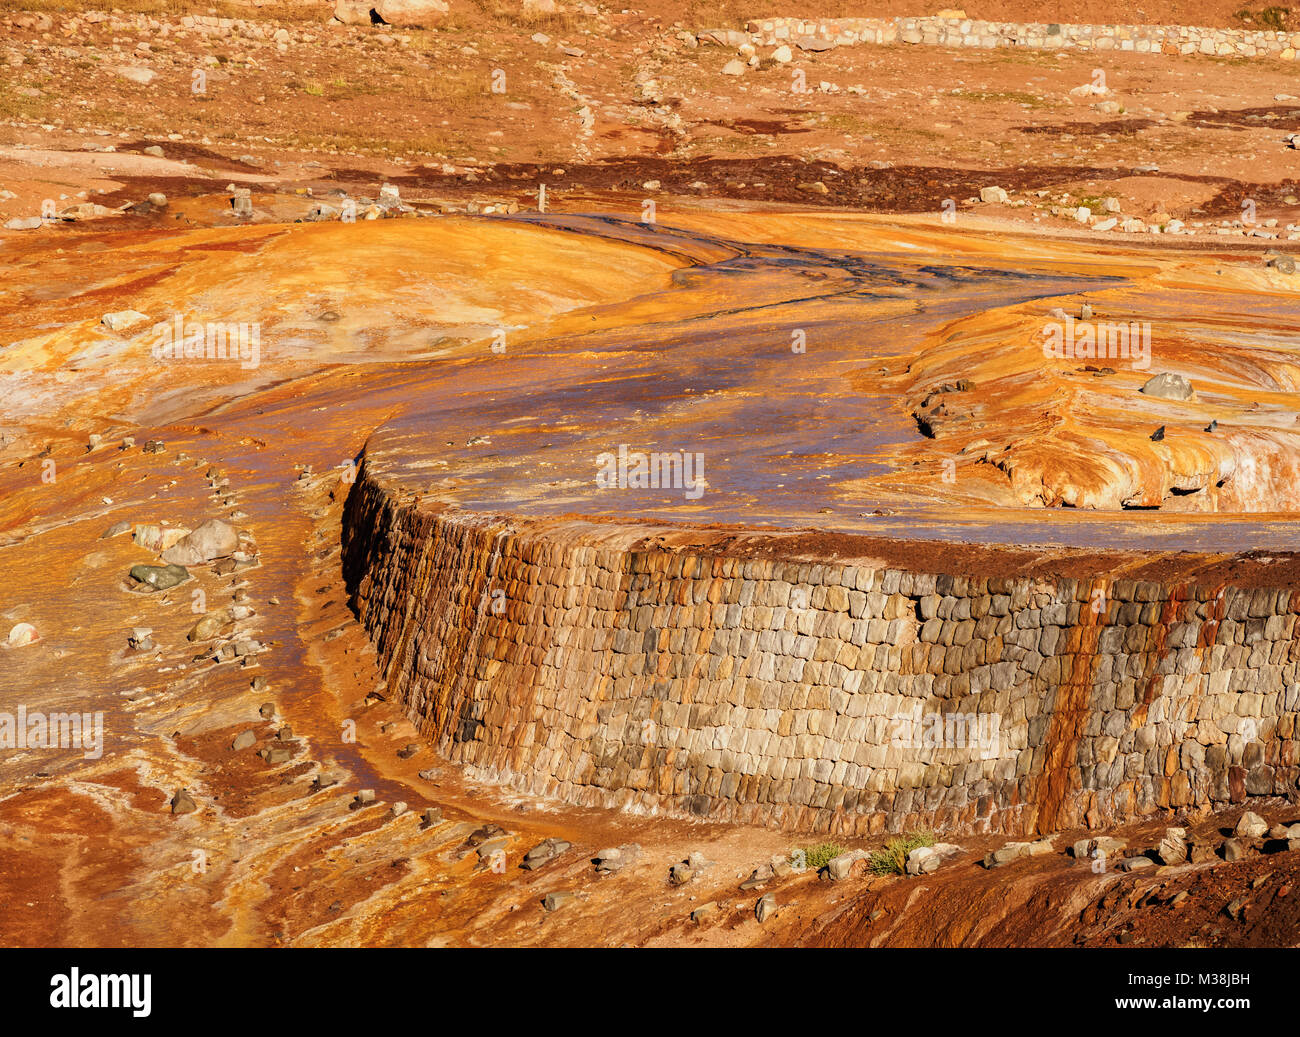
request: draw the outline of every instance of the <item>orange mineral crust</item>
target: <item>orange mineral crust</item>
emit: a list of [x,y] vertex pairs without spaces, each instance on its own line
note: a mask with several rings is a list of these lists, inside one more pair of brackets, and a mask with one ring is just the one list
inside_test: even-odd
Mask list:
[[[220,190],[186,197],[187,221],[122,217],[0,235],[0,714],[82,717],[95,742],[48,747],[0,721],[0,942],[7,944],[320,945],[1105,943],[1101,888],[1077,884],[1072,846],[1108,834],[1136,847],[1177,826],[1193,844],[1249,811],[1282,828],[1298,820],[1284,798],[1296,788],[1297,364],[1292,280],[1247,250],[1040,234],[971,216],[877,215],[677,198],[644,223],[617,206],[313,221],[308,196],[270,188],[253,192],[254,217],[237,222]],[[862,875],[891,833],[920,827],[950,841],[924,921],[908,914],[900,879]],[[960,745],[928,745],[907,735],[935,714],[977,718]],[[1165,892],[1210,901],[1221,875],[1167,871]],[[1205,920],[1172,914],[1144,921],[1160,939],[1192,939]],[[976,866],[1008,845],[1037,846],[1010,879]],[[790,871],[790,852],[834,840],[833,867]],[[1285,907],[1232,939],[1268,943],[1293,914]],[[783,911],[758,911],[758,898],[779,887]],[[1243,855],[1240,882],[1269,869]]]

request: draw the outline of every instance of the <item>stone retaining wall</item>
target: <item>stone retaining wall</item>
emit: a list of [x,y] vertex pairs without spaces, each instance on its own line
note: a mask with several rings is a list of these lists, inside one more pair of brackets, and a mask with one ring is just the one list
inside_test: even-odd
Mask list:
[[757,42],[771,46],[797,42],[801,39],[821,39],[838,45],[903,43],[976,48],[1019,47],[1089,51],[1130,51],[1134,52],[1259,57],[1294,60],[1300,50],[1300,33],[1182,26],[1137,25],[1087,25],[995,22],[966,19],[929,17],[824,19],[776,18],[749,21],[747,28]]
[[[777,825],[792,830],[861,834],[915,827],[1029,833],[1104,823],[1166,808],[1225,805],[1252,795],[1285,794],[1297,787],[1296,711],[1300,708],[1300,592],[1099,580],[1037,581],[903,570],[879,562],[756,558],[638,543],[655,532],[592,524],[527,522],[403,506],[363,469],[345,516],[345,572],[393,695],[441,753],[481,777],[573,803]],[[995,738],[964,747],[950,725],[944,745],[927,747],[908,722],[933,713],[954,714]]]

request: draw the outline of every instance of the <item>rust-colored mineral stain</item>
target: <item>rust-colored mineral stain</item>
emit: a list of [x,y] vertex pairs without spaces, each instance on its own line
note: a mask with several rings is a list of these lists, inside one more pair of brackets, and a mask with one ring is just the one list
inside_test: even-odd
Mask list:
[[1081,642],[1071,672],[1052,689],[1048,725],[1043,744],[1046,753],[1035,786],[1035,832],[1046,834],[1077,825],[1080,820],[1080,806],[1075,785],[1079,741],[1091,713],[1094,670],[1098,659],[1097,642],[1105,625],[1106,613],[1114,604],[1107,596],[1105,609],[1094,608],[1094,599],[1090,596],[1081,606],[1076,626]]

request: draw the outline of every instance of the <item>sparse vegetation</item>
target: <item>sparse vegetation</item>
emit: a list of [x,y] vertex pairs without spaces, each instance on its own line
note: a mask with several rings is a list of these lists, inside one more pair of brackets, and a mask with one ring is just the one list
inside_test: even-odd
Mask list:
[[1254,12],[1244,8],[1235,13],[1233,17],[1244,25],[1274,31],[1287,31],[1291,12],[1289,8],[1273,5]]
[[578,25],[580,20],[571,12],[565,9],[558,9],[550,13],[533,10],[524,11],[518,3],[510,3],[505,0],[473,0],[474,6],[500,26],[520,28],[525,27],[531,30],[558,33],[573,31]]
[[961,100],[979,103],[1013,103],[1035,108],[1044,108],[1053,106],[1051,102],[1040,96],[1032,93],[1019,91],[968,90],[963,89],[953,91],[951,96]]
[[1067,203],[1079,207],[1086,207],[1095,215],[1101,214],[1105,211],[1104,198],[1094,195],[1083,195],[1075,202]]
[[790,858],[792,862],[797,862],[801,856],[805,865],[809,870],[818,871],[843,852],[843,848],[836,844],[827,842],[813,846],[803,847],[792,852]]
[[876,125],[872,119],[855,113],[837,112],[822,117],[821,122],[826,128],[839,131],[848,134],[866,135],[872,132]]
[[904,874],[907,857],[912,850],[922,846],[932,846],[936,840],[932,832],[926,831],[916,831],[892,838],[886,842],[882,848],[871,855],[869,865],[871,872],[877,875]]

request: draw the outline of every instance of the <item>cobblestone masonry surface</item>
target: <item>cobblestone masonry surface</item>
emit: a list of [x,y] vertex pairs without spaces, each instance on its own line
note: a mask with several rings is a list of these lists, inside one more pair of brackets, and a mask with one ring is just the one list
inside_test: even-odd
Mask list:
[[[344,566],[363,622],[376,646],[389,689],[439,751],[480,777],[572,803],[768,824],[793,830],[863,835],[911,828],[1022,833],[1099,825],[1168,807],[1218,806],[1254,795],[1283,794],[1297,787],[1296,711],[1300,708],[1300,595],[1288,588],[1250,589],[1094,579],[1029,579],[904,570],[878,562],[729,557],[724,549],[673,549],[651,529],[567,521],[529,522],[404,504],[364,470],[346,505]],[[932,713],[951,714],[936,745]]]
[[1300,48],[1300,33],[1187,26],[1141,25],[1091,25],[995,22],[969,19],[927,17],[812,19],[790,17],[752,20],[746,26],[755,42],[764,45],[796,44],[802,39],[820,39],[839,45],[904,43],[976,48],[1019,47],[1092,51],[1115,51],[1275,58],[1294,61]]

